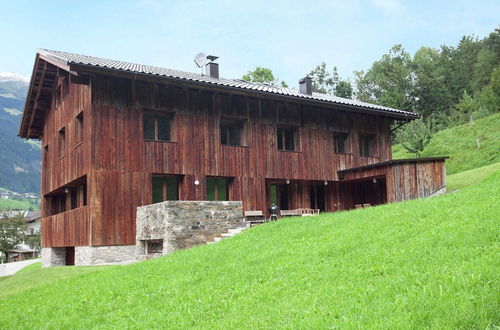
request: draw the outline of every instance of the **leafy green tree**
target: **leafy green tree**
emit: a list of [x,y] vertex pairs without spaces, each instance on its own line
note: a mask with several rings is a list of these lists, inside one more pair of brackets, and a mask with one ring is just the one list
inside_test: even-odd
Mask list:
[[447,116],[439,119],[446,120],[451,108],[450,105],[451,97],[448,87],[445,82],[445,74],[441,64],[439,51],[435,49],[426,47],[421,47],[415,54],[413,58],[412,65],[413,73],[415,80],[412,90],[413,110],[420,114],[429,123],[428,117],[432,117],[436,120],[436,113],[445,114]]
[[7,259],[7,251],[16,247],[24,241],[25,235],[27,229],[27,225],[24,221],[22,214],[15,215],[10,217],[5,213],[3,217],[0,221],[0,256],[3,255]]
[[40,251],[41,249],[41,238],[40,231],[37,231],[33,233],[33,234],[25,236],[25,243],[27,244],[33,249],[37,251]]
[[275,86],[281,85],[281,87],[288,87],[287,83],[283,81],[282,80],[279,84],[279,80],[273,75],[272,70],[267,68],[261,67],[256,67],[256,69],[252,71],[248,71],[248,73],[244,75],[243,75],[242,79],[246,81],[253,82],[259,82],[269,84]]
[[333,95],[346,98],[351,98],[353,93],[352,87],[349,81],[341,79],[338,73],[337,67],[334,66],[331,73],[327,71],[325,62],[323,62],[310,71],[309,75],[312,79],[312,88],[313,92]]
[[397,133],[397,138],[398,142],[402,145],[404,149],[411,153],[415,154],[417,158],[420,157],[420,153],[423,151],[430,141],[431,137],[431,132],[429,126],[421,119],[417,119],[407,124],[399,129]]
[[388,54],[384,54],[380,60],[373,63],[370,69],[365,73],[361,71],[355,73],[356,77],[356,83],[358,88],[357,93],[358,99],[365,101],[371,101],[378,104],[399,109],[410,110],[412,105],[411,95],[413,83],[412,67],[411,58],[401,45],[395,45],[390,50]]
[[351,84],[349,81],[341,80],[340,80],[336,86],[335,89],[335,95],[341,97],[351,99],[353,95],[353,89]]

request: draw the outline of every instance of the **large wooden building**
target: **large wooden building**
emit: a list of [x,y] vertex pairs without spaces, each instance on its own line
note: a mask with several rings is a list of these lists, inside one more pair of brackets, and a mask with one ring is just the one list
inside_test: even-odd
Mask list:
[[245,210],[265,210],[274,201],[283,209],[312,208],[328,212],[353,208],[357,204],[379,204],[432,195],[445,189],[444,158],[404,160],[391,160],[391,124],[418,118],[414,113],[312,92],[310,78],[301,79],[297,90],[238,80],[219,78],[217,63],[207,63],[207,75],[196,74],[57,51],[41,50],[37,53],[19,135],[24,138],[40,139],[42,143],[42,245],[47,248],[66,248],[68,255],[73,247],[126,246],[135,244],[135,216],[137,207],[165,200],[241,200]]

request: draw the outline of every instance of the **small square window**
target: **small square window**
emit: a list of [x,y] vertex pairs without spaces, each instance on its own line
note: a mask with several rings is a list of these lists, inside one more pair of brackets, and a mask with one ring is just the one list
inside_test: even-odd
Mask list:
[[170,200],[179,200],[179,183],[180,179],[179,176],[171,175],[153,175],[152,180],[152,199],[153,203],[157,203]]
[[277,140],[278,150],[291,151],[296,151],[297,149],[298,143],[298,139],[297,128],[291,127],[278,127],[277,130]]
[[143,119],[144,137],[145,140],[158,141],[171,141],[171,128],[173,119],[173,115],[170,113],[165,113],[150,111],[144,111]]
[[348,142],[349,134],[347,133],[334,133],[333,137],[334,143],[334,152],[337,154],[343,154],[347,153],[348,147]]
[[158,239],[154,240],[146,240],[146,254],[150,254],[161,253],[163,252],[163,240],[161,239]]
[[245,126],[243,121],[221,119],[220,124],[220,131],[221,143],[222,145],[241,146],[245,145],[244,132],[244,128]]
[[364,157],[373,157],[373,145],[375,140],[375,136],[373,135],[360,135],[359,147],[360,149],[360,155]]

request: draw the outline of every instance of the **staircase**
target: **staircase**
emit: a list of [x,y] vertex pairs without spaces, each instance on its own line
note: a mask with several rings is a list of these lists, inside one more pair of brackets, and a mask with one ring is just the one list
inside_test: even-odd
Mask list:
[[219,236],[214,238],[213,241],[207,242],[207,244],[211,244],[216,243],[224,239],[235,236],[236,235],[249,228],[250,228],[250,223],[244,222],[244,226],[230,229],[225,233],[223,233]]

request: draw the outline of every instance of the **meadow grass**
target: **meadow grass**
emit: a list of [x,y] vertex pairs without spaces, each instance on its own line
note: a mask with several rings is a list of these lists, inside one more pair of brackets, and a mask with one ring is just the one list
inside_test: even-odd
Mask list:
[[478,182],[497,172],[500,172],[500,163],[496,163],[494,164],[470,170],[457,173],[447,176],[447,191],[454,191],[465,187]]
[[[433,135],[429,144],[421,154],[422,157],[445,156],[451,157],[446,161],[447,173],[452,174],[496,163],[500,162],[500,113],[499,113],[475,121],[471,124],[469,123],[440,131]],[[415,158],[415,155],[406,152],[401,145],[395,145],[392,150],[394,159],[405,158]],[[475,138],[479,138],[480,146],[478,149]]]
[[19,271],[14,276],[0,277],[0,297],[18,293],[64,279],[76,276],[94,271],[98,271],[109,267],[104,266],[94,267],[61,267],[41,268],[41,263],[35,263]]
[[[500,173],[496,173],[481,182],[454,193],[431,198],[318,216],[289,218],[255,227],[222,242],[177,252],[161,258],[127,266],[105,268],[53,282],[15,294],[0,297],[1,328],[41,328],[64,329],[87,328],[230,328],[393,328],[402,329],[427,328],[446,329],[499,327],[500,321]],[[53,273],[67,269],[58,267]]]

